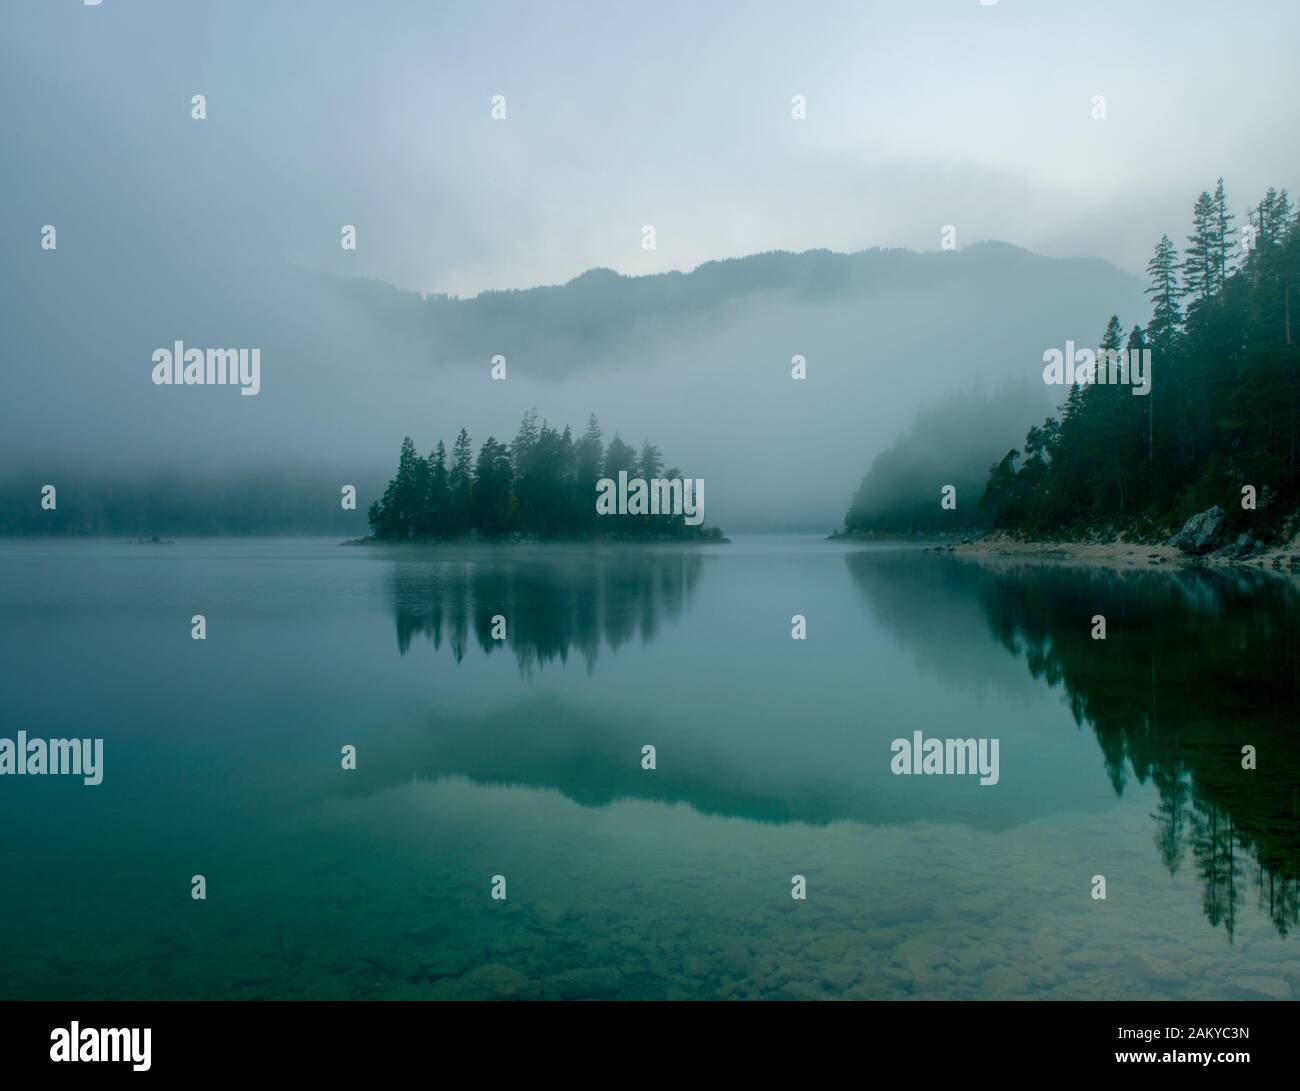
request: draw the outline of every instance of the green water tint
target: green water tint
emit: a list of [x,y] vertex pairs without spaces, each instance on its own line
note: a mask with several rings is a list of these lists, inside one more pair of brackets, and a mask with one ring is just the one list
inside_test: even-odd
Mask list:
[[[344,549],[316,542],[189,542],[123,551],[108,543],[4,543],[0,581],[0,645],[6,709],[0,734],[103,735],[106,779],[97,789],[48,778],[1,779],[0,993],[6,996],[261,997],[1290,997],[1300,991],[1300,958],[1288,933],[1297,920],[1296,592],[1288,582],[1251,574],[995,565],[798,538],[756,538],[721,547]],[[890,740],[916,732],[1001,739],[1001,781],[890,775]],[[209,641],[189,640],[192,613],[208,615]],[[357,772],[339,769],[342,744],[358,747]],[[188,897],[193,873],[208,877],[208,901]],[[792,614],[808,617],[808,641],[790,640]],[[1257,746],[1259,769],[1240,770],[1242,744]],[[1107,615],[1108,640],[1089,638],[1094,613]],[[791,876],[807,877],[808,901],[791,900]],[[1107,900],[1089,897],[1092,875],[1107,876]],[[507,616],[507,640],[491,640],[492,615]],[[645,743],[657,746],[657,770],[640,768]],[[497,873],[509,884],[504,903],[488,896]]]
[[[1131,783],[1156,788],[1155,844],[1169,873],[1192,866],[1202,881],[1205,918],[1232,934],[1240,901],[1249,896],[1265,906],[1279,934],[1288,934],[1300,918],[1300,742],[1296,713],[1300,697],[1300,591],[1294,581],[1255,570],[1196,568],[1171,573],[1033,564],[948,562],[944,587],[971,581],[991,634],[1010,654],[1024,658],[1031,676],[1063,691],[1075,723],[1094,732],[1113,791],[1121,797]],[[848,561],[869,602],[890,597],[879,581],[881,570],[857,556]],[[1093,640],[1089,622],[1098,613],[1108,619],[1107,639]],[[1257,770],[1244,772],[1242,746],[1255,747]]]

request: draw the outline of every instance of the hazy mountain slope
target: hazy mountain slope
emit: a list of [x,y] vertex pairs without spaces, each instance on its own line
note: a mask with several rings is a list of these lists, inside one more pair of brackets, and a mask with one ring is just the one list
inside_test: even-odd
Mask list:
[[[466,425],[477,444],[490,433],[507,440],[530,405],[552,421],[580,425],[590,411],[631,443],[648,437],[705,478],[709,522],[729,527],[834,527],[867,461],[888,445],[918,408],[972,384],[1038,378],[1043,350],[1071,338],[1091,343],[1112,311],[1129,323],[1147,317],[1138,279],[1096,259],[1047,259],[1001,243],[952,252],[772,253],[704,265],[693,272],[631,278],[596,269],[561,286],[489,293],[465,300],[421,296],[373,281],[343,280],[199,249],[187,258],[175,247],[166,261],[138,262],[110,232],[87,239],[62,237],[58,252],[29,254],[0,272],[0,319],[6,331],[8,396],[0,404],[8,467],[48,477],[96,471],[133,475],[240,472],[282,466],[356,482],[387,479],[401,436],[410,433],[422,451]],[[261,347],[261,393],[247,398],[232,388],[161,387],[151,384],[151,352],[178,339],[196,347]],[[507,356],[508,380],[491,381],[490,359]],[[791,357],[807,358],[807,381],[790,379]]]
[[[990,518],[979,506],[991,466],[1020,443],[1026,428],[1056,411],[1060,392],[1036,380],[1017,385],[1009,383],[993,391],[978,385],[921,410],[909,426],[890,447],[875,457],[852,499],[845,516],[845,528],[851,531],[891,534],[929,534],[983,528]],[[943,488],[949,484],[955,489],[954,507],[946,510],[940,503]]]

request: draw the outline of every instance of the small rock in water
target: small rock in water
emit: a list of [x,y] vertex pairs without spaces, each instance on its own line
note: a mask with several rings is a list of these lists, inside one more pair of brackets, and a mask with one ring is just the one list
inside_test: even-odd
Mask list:
[[1283,979],[1260,976],[1246,976],[1230,980],[1227,984],[1228,993],[1241,999],[1260,1000],[1290,1000],[1292,996],[1291,986]]
[[1011,995],[1022,996],[1029,992],[1029,980],[1021,973],[1007,967],[996,967],[982,974],[982,984],[985,991],[991,996],[1001,997]]
[[458,994],[467,998],[476,997],[499,999],[511,999],[527,993],[532,989],[529,978],[518,970],[498,963],[487,963],[455,980]]
[[1132,965],[1138,976],[1154,982],[1169,983],[1182,981],[1184,976],[1181,970],[1173,963],[1146,953],[1138,953],[1133,956]]
[[614,967],[600,967],[567,970],[546,979],[545,985],[563,999],[585,999],[606,998],[615,996],[623,989],[624,975]]
[[424,971],[430,977],[442,977],[459,976],[476,964],[476,958],[468,951],[452,948],[443,948],[421,958]]

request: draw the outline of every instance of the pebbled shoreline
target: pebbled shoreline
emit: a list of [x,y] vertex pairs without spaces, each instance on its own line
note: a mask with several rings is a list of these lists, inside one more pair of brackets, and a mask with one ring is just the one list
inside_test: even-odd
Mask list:
[[1300,540],[1295,539],[1245,559],[1210,555],[1199,557],[1190,556],[1171,546],[1133,541],[1098,542],[1042,541],[1018,539],[1006,534],[993,534],[974,539],[931,547],[928,551],[981,559],[1000,557],[1108,565],[1115,567],[1242,567],[1284,572],[1300,569]]

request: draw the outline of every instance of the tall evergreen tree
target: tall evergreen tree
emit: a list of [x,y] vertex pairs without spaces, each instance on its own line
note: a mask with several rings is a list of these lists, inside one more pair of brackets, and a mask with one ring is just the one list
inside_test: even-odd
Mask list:
[[447,461],[447,452],[443,442],[439,441],[434,452],[429,457],[428,491],[425,506],[428,516],[429,533],[442,538],[449,533],[451,524],[449,475]]
[[573,488],[573,508],[578,526],[594,526],[598,517],[595,508],[595,501],[598,482],[602,475],[604,458],[604,450],[601,429],[594,412],[589,418],[584,435],[576,442],[574,454],[575,464]]
[[659,449],[645,440],[641,449],[638,462],[638,475],[648,481],[661,477],[663,462]]
[[448,477],[449,493],[449,510],[448,531],[451,536],[458,537],[468,534],[471,528],[471,505],[473,482],[473,455],[470,437],[462,426],[452,449],[452,463]]
[[420,489],[423,478],[421,468],[423,461],[417,454],[411,437],[406,436],[402,443],[397,474],[386,489],[381,505],[386,528],[393,537],[413,537],[417,532],[419,519],[423,506]]
[[[1154,384],[1149,393],[1142,397],[1149,403],[1145,408],[1146,431],[1147,431],[1145,450],[1146,471],[1143,477],[1143,488],[1148,489],[1154,487],[1154,411],[1150,396],[1154,391]],[[1145,332],[1141,326],[1135,324],[1129,334],[1125,347],[1125,352],[1130,362],[1130,367],[1139,366],[1143,352],[1149,349]],[[1129,419],[1128,424],[1135,416],[1140,419],[1143,415],[1141,408],[1135,413],[1130,400],[1128,404],[1126,415]],[[1130,439],[1128,453],[1134,453],[1134,441]],[[1148,364],[1148,381],[1151,381]],[[1132,428],[1126,427],[1126,435]]]
[[1222,290],[1225,286],[1229,270],[1231,252],[1235,244],[1232,237],[1235,233],[1233,222],[1234,218],[1229,209],[1224,187],[1223,179],[1219,177],[1213,197],[1214,214],[1213,219],[1213,227],[1215,240],[1214,257],[1214,276],[1217,290]]
[[1215,273],[1217,258],[1218,242],[1214,201],[1208,191],[1204,191],[1198,196],[1193,212],[1193,232],[1188,238],[1189,245],[1186,249],[1183,270],[1183,280],[1186,292],[1194,297],[1197,302],[1206,302],[1214,292],[1216,281]]
[[638,467],[638,460],[635,450],[624,442],[617,433],[607,447],[604,468],[604,477],[617,480],[620,471],[626,471],[630,477],[637,477]]
[[526,463],[538,441],[539,433],[537,422],[537,412],[535,408],[525,412],[518,431],[511,445],[511,455],[516,478],[522,479],[525,475]]
[[1151,346],[1162,353],[1170,351],[1182,321],[1182,314],[1178,302],[1182,292],[1179,285],[1177,252],[1167,234],[1161,237],[1146,268],[1149,279],[1145,294],[1152,296],[1153,312],[1147,331]]
[[513,468],[508,449],[490,436],[481,447],[475,467],[471,509],[471,525],[488,537],[499,537],[509,531],[512,514]]
[[1149,284],[1144,293],[1152,297],[1152,317],[1146,329],[1146,338],[1151,349],[1151,391],[1146,395],[1148,418],[1148,449],[1149,477],[1154,481],[1156,474],[1155,444],[1157,405],[1175,407],[1181,399],[1173,394],[1181,379],[1178,373],[1177,349],[1183,318],[1178,301],[1182,291],[1179,281],[1176,249],[1166,233],[1156,246],[1147,268]]
[[1095,510],[1104,510],[1110,506],[1108,497],[1113,496],[1122,517],[1128,503],[1129,483],[1126,461],[1128,454],[1124,442],[1130,399],[1130,387],[1110,384],[1112,376],[1118,378],[1118,362],[1124,349],[1124,334],[1117,315],[1112,315],[1103,333],[1098,352],[1098,385],[1093,388],[1095,411],[1104,415],[1096,422],[1092,430],[1104,449],[1108,449],[1111,466],[1110,478],[1100,495],[1094,498]]

